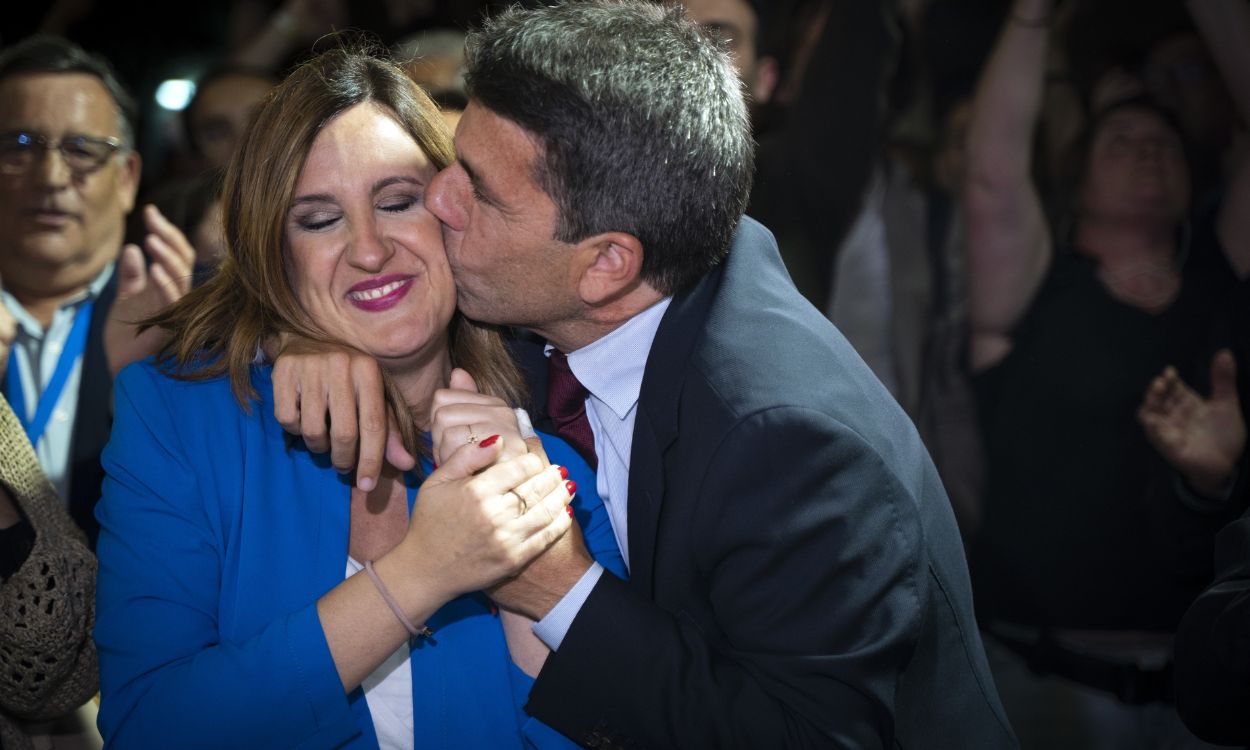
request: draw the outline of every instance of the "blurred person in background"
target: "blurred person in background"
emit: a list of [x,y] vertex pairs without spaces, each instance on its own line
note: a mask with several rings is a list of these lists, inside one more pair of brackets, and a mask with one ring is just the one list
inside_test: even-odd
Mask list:
[[184,235],[151,206],[144,208],[144,246],[151,261],[150,269],[138,245],[123,246],[125,218],[134,206],[141,165],[133,143],[132,102],[106,62],[59,37],[34,36],[0,52],[0,290],[0,299],[16,321],[4,367],[4,394],[25,426],[45,472],[74,519],[93,541],[96,527],[93,514],[103,474],[98,458],[110,431],[112,376],[125,364],[153,353],[164,340],[159,331],[139,335],[134,323],[179,298],[190,285],[194,252]]
[[[1247,361],[1236,303],[1250,270],[1250,169],[1233,174],[1215,227],[1187,232],[1192,185],[1181,132],[1166,111],[1142,97],[1110,102],[1092,115],[1053,201],[1071,218],[1052,230],[1033,177],[1033,138],[1041,118],[1047,54],[1057,10],[1049,0],[1015,0],[978,87],[969,128],[965,193],[969,254],[970,350],[987,450],[987,482],[983,525],[972,545],[971,560],[980,620],[1005,704],[1026,747],[1202,747],[1182,726],[1171,702],[1171,641],[1185,608],[1210,581],[1214,534],[1246,507],[1246,418],[1235,378]],[[1189,3],[1237,99],[1249,108],[1250,22],[1244,2]],[[1223,266],[1189,262],[1204,242]]]

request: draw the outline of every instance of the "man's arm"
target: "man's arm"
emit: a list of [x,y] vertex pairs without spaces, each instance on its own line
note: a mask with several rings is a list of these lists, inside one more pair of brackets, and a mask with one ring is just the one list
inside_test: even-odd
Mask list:
[[602,737],[629,747],[887,747],[892,739],[892,696],[920,632],[928,586],[916,503],[881,457],[853,431],[808,409],[774,409],[744,420],[720,441],[700,481],[666,487],[655,573],[658,602],[612,576],[602,575],[557,651],[547,661],[531,693],[530,713],[583,743]]

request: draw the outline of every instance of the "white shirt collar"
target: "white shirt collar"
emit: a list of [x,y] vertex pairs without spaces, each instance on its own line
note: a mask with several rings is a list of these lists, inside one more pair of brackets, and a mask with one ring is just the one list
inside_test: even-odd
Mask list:
[[[41,340],[45,334],[45,329],[25,308],[17,299],[6,290],[0,288],[0,299],[9,310],[24,335]],[[110,263],[81,291],[62,302],[57,311],[59,311],[80,305],[86,301],[98,299],[114,273],[116,263]]]
[[[660,323],[671,301],[671,297],[666,297],[634,316],[607,335],[567,355],[570,369],[591,394],[609,407],[618,418],[624,420],[638,401],[647,358]],[[544,350],[547,354],[554,348],[548,343]]]

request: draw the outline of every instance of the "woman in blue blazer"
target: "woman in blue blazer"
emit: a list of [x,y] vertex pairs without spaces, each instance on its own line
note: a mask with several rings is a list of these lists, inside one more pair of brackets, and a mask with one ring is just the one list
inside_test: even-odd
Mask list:
[[[534,672],[544,649],[513,613],[497,612],[482,590],[504,582],[564,533],[584,532],[590,553],[620,576],[624,568],[589,468],[558,439],[541,437],[550,465],[525,448],[506,402],[518,402],[523,386],[497,332],[459,317],[439,223],[423,206],[423,193],[436,172],[454,158],[439,112],[401,70],[368,54],[341,49],[324,53],[294,72],[263,104],[228,172],[222,203],[230,256],[213,279],[152,320],[173,334],[158,360],[132,365],[117,379],[114,433],[103,458],[107,476],[97,515],[101,526],[96,638],[101,664],[100,728],[109,747],[491,748],[572,746],[569,741],[522,712]],[[255,358],[260,343],[283,332],[347,343],[384,363],[388,402],[417,464],[355,487],[332,464],[284,432],[275,417],[270,369]],[[458,393],[446,390],[455,366],[472,371],[482,394],[464,394],[455,408],[444,408]],[[294,408],[305,425],[324,419],[322,394],[304,392]]]

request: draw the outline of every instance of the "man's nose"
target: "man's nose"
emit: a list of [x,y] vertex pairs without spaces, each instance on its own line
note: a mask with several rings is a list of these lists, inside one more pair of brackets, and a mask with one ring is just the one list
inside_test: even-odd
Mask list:
[[39,150],[34,154],[35,164],[29,169],[44,184],[50,187],[59,188],[67,185],[73,180],[73,173],[59,148],[47,147]]
[[442,224],[455,231],[464,230],[466,213],[464,206],[465,197],[468,193],[468,175],[458,163],[454,162],[437,174],[427,190],[426,205]]

